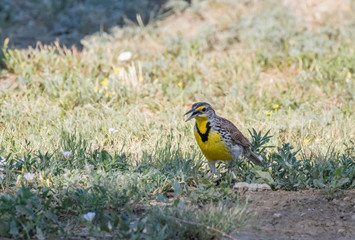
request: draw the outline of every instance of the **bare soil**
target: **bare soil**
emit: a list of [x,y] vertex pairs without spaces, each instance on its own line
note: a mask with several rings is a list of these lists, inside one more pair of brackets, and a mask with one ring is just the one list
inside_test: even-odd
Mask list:
[[243,196],[253,203],[251,209],[256,215],[256,219],[241,229],[234,235],[238,240],[265,239],[320,239],[324,240],[345,239],[355,239],[355,190],[351,190],[338,193],[335,195],[323,190],[303,190],[294,192],[283,191],[246,192]]

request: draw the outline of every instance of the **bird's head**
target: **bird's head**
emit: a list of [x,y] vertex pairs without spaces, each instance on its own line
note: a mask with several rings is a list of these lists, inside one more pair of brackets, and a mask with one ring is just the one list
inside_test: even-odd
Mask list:
[[186,121],[186,122],[194,118],[207,118],[209,119],[214,117],[215,116],[215,112],[211,106],[211,105],[205,102],[199,102],[192,105],[192,109],[188,111],[185,115],[191,114]]

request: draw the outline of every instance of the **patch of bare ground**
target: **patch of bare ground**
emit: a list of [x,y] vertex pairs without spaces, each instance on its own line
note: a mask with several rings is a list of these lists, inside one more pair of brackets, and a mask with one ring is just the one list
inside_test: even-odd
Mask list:
[[323,190],[303,190],[301,191],[280,191],[246,192],[243,196],[249,199],[253,204],[251,210],[256,213],[256,220],[242,228],[234,237],[240,240],[263,239],[305,239],[303,240],[314,239],[330,240],[339,239],[354,239],[355,233],[355,190],[344,191],[335,198],[328,194]]
[[1,76],[0,77],[0,90],[3,89],[5,89],[12,85],[12,84],[16,82],[16,80],[17,76],[14,74],[6,74]]
[[284,4],[302,15],[305,22],[309,23],[312,30],[317,31],[320,26],[322,26],[341,23],[344,19],[344,17],[351,9],[351,0],[340,0],[336,1],[332,0],[307,0],[303,1],[295,0],[283,0]]

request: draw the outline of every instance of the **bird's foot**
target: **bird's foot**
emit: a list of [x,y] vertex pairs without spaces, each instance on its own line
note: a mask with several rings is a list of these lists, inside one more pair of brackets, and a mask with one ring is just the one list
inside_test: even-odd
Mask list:
[[230,171],[228,172],[230,176],[234,179],[237,179],[236,175],[234,171]]
[[214,178],[216,176],[215,173],[209,172],[208,171],[207,177],[210,178]]

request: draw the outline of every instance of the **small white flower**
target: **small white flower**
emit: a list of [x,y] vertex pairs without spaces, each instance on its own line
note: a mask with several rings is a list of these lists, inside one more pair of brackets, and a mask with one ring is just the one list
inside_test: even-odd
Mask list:
[[64,158],[68,159],[72,154],[72,152],[70,151],[65,151],[63,152],[62,153]]
[[32,182],[34,180],[35,176],[35,174],[31,173],[26,173],[25,172],[24,177],[27,181]]
[[113,128],[109,128],[108,130],[109,134],[113,134],[119,131]]
[[2,156],[0,156],[0,171],[4,171],[4,167],[6,166],[6,159]]
[[6,159],[2,156],[0,156],[0,166],[5,166],[6,164]]
[[111,231],[113,227],[112,226],[111,222],[109,220],[107,224],[109,230]]
[[128,51],[124,52],[123,52],[118,56],[118,60],[121,61],[127,61],[131,59],[132,55],[132,53]]
[[95,212],[89,212],[83,215],[83,217],[84,219],[91,222],[94,218],[96,214]]
[[0,174],[0,181],[4,180],[5,176],[4,174]]

